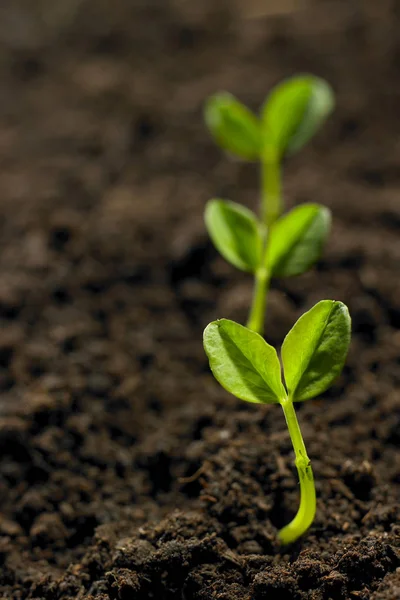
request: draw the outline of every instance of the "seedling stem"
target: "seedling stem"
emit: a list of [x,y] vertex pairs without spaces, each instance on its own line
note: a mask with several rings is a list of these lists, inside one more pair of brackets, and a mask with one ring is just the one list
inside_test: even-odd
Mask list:
[[258,333],[263,334],[266,308],[270,282],[271,277],[266,266],[268,263],[267,259],[269,242],[270,238],[269,233],[270,229],[281,214],[282,209],[281,190],[281,172],[279,162],[273,152],[265,152],[261,164],[261,225],[263,229],[263,249],[261,267],[256,271],[255,276],[253,295],[252,303],[247,324],[247,327]]
[[282,213],[281,186],[281,171],[279,161],[274,152],[265,152],[261,162],[261,184],[262,204],[261,208],[262,216],[262,221],[268,229],[272,226]]
[[251,330],[258,332],[262,335],[266,306],[266,301],[269,288],[270,278],[268,271],[264,268],[259,268],[255,274],[253,296],[247,326]]

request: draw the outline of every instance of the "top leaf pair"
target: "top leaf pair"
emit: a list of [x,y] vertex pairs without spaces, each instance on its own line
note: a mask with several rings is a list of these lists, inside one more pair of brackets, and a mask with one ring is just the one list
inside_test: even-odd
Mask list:
[[205,110],[205,117],[207,125],[219,146],[244,160],[254,161],[270,157],[279,161],[286,155],[293,154],[303,147],[318,129],[334,107],[334,95],[328,83],[321,79],[310,75],[292,77],[276,86],[267,98],[258,117],[232,95],[225,92],[213,95],[208,101]]

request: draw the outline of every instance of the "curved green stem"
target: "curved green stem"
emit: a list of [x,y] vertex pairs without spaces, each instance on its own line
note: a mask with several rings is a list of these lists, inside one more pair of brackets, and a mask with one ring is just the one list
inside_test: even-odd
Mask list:
[[288,544],[293,542],[299,537],[305,533],[312,523],[314,519],[316,510],[316,495],[313,474],[300,429],[292,400],[286,397],[281,403],[284,413],[296,458],[295,463],[298,471],[300,483],[300,505],[297,513],[291,522],[280,530],[278,534],[280,541],[284,544]]

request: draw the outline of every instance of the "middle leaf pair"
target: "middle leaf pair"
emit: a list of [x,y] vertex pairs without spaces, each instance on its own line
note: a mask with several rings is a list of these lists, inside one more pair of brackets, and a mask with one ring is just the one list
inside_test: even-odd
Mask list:
[[[286,277],[298,275],[307,271],[319,258],[330,228],[331,218],[329,209],[314,203],[304,204],[295,208],[277,220],[269,229],[268,233],[264,232],[264,226],[250,209],[231,201],[218,199],[208,201],[205,213],[205,221],[210,236],[215,246],[223,257],[236,268],[255,274],[260,269],[265,269],[270,277]],[[264,257],[263,250],[266,235],[268,235],[267,250]]]

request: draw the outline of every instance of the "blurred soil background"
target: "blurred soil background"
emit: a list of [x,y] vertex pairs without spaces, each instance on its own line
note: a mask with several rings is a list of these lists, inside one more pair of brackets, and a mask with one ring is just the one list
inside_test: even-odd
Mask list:
[[[400,415],[400,6],[395,0],[247,0],[113,0],[1,0],[0,11],[0,596],[4,600],[394,600],[400,597]],[[320,202],[333,210],[333,231],[324,255],[314,271],[295,279],[274,282],[267,317],[267,339],[278,346],[297,317],[320,298],[346,301],[353,316],[353,344],[343,375],[323,398],[298,406],[299,417],[315,473],[318,496],[318,515],[308,535],[291,548],[278,548],[275,533],[298,509],[298,483],[283,415],[278,407],[246,405],[226,395],[210,376],[202,347],[202,330],[211,319],[224,316],[244,322],[251,295],[251,280],[220,260],[207,237],[202,218],[205,202],[212,196],[225,197],[258,208],[257,166],[232,161],[218,151],[210,140],[202,120],[202,104],[209,94],[225,88],[257,111],[268,90],[283,77],[309,71],[330,81],[337,94],[337,110],[317,138],[285,166],[285,200],[287,208],[306,201]]]

